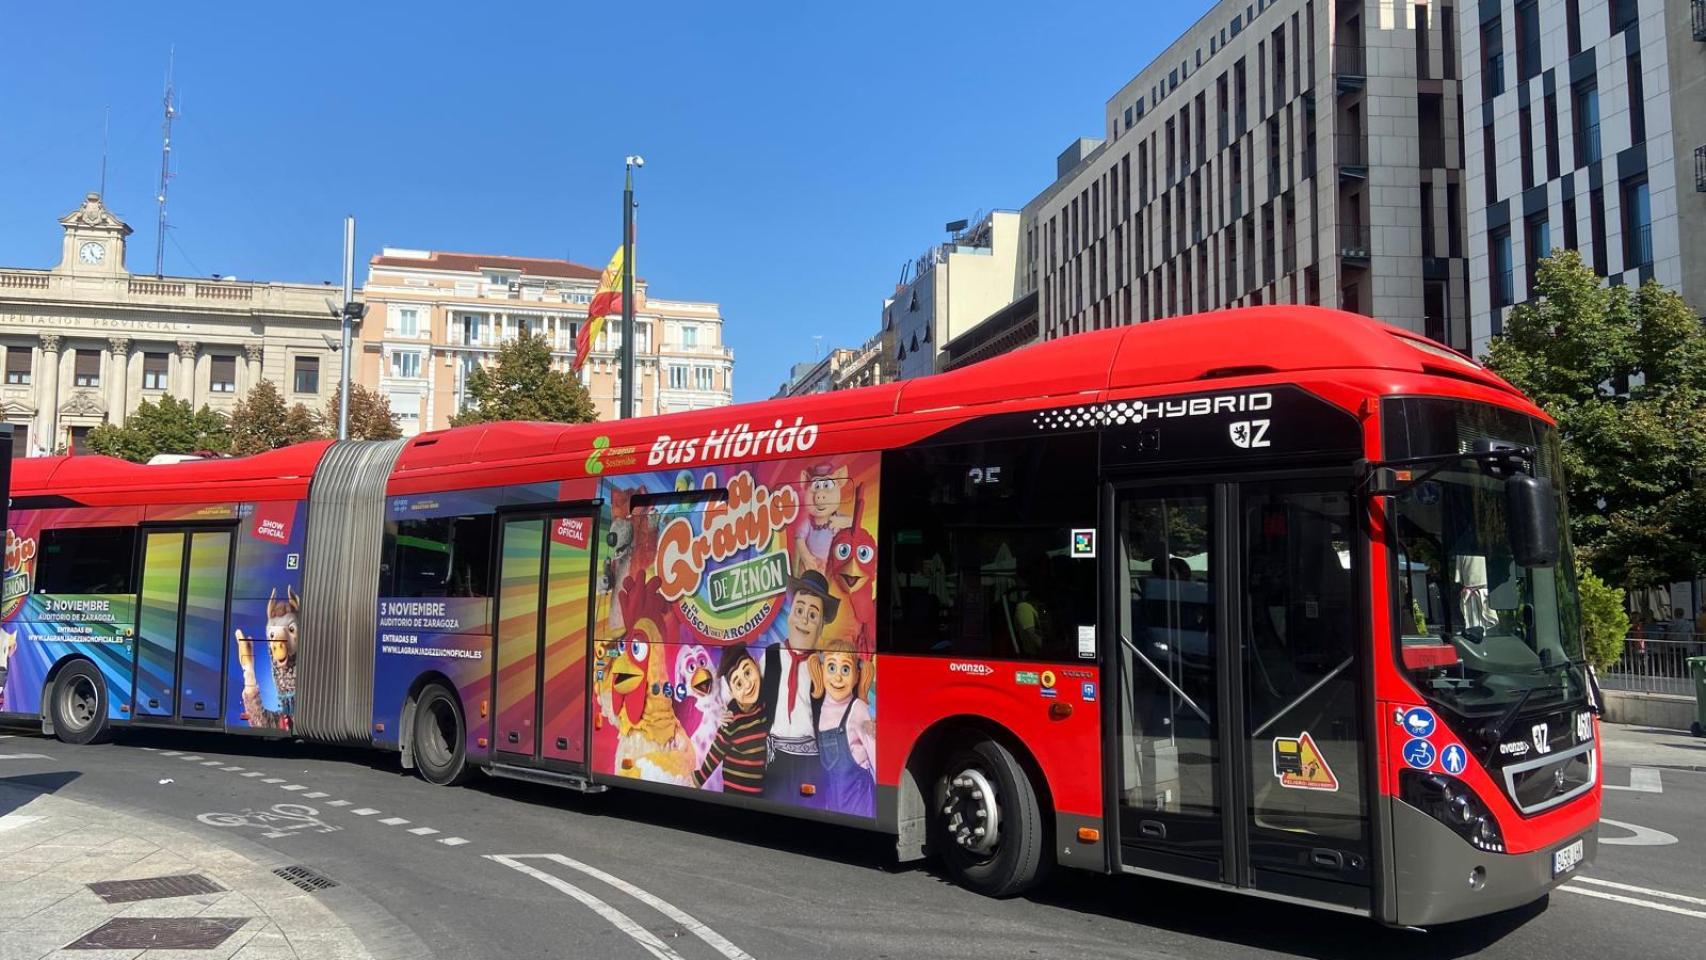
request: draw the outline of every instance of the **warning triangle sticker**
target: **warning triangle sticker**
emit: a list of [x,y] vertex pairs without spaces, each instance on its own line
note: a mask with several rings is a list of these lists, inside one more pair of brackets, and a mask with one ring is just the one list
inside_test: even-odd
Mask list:
[[1276,738],[1273,742],[1273,758],[1274,774],[1284,788],[1335,791],[1339,790],[1339,782],[1308,732],[1302,732],[1298,738]]

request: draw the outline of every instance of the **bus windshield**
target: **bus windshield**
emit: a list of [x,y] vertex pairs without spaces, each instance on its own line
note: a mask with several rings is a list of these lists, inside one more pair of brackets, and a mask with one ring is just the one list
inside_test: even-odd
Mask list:
[[1401,663],[1427,699],[1460,716],[1488,717],[1578,702],[1587,695],[1577,586],[1567,537],[1556,433],[1550,427],[1511,411],[1454,401],[1409,400],[1411,456],[1464,451],[1478,439],[1502,440],[1537,447],[1535,473],[1554,482],[1559,500],[1559,562],[1553,567],[1523,567],[1514,559],[1508,534],[1504,478],[1469,460],[1451,465],[1396,496],[1393,520],[1396,541],[1397,623]]

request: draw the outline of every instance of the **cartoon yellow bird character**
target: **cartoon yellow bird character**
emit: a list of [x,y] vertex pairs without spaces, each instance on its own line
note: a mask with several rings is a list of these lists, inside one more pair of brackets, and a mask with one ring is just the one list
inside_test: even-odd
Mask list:
[[626,626],[620,638],[599,644],[596,689],[601,719],[614,725],[618,738],[613,764],[615,773],[649,781],[691,785],[696,762],[692,742],[675,714],[667,663],[666,639],[672,639],[674,623],[669,609],[659,596],[661,580],[654,576],[641,587],[635,577],[626,577],[619,595]]

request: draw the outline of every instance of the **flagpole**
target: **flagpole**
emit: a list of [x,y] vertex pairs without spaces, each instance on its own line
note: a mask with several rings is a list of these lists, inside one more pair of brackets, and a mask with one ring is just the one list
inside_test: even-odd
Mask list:
[[627,156],[625,162],[625,186],[623,196],[622,324],[621,331],[622,352],[620,373],[621,387],[619,416],[623,419],[633,418],[635,412],[635,307],[633,261],[633,245],[634,241],[633,222],[634,205],[633,194],[633,168],[643,166],[644,160],[638,156]]

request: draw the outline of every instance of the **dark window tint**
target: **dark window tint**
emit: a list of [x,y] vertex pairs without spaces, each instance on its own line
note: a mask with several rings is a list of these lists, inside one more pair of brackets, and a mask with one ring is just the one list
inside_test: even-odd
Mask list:
[[32,347],[13,345],[6,348],[6,383],[16,385],[26,385],[31,383],[32,361]]
[[884,455],[884,486],[909,495],[884,499],[883,584],[887,591],[889,616],[878,647],[890,652],[1058,660],[1076,660],[1079,628],[1096,624],[1095,560],[1072,557],[1073,530],[1095,527],[1097,452],[1093,433],[1042,439],[1009,440],[931,447]]
[[381,589],[386,597],[490,597],[491,549],[493,517],[481,515],[416,519],[389,523],[387,529],[390,562],[381,574]]
[[1505,91],[1502,25],[1498,16],[1482,24],[1481,32],[1483,99],[1489,100]]
[[136,533],[135,527],[50,528],[41,534],[35,592],[49,594],[134,594],[133,561]]
[[1539,73],[1540,66],[1540,32],[1537,0],[1519,0],[1515,7],[1516,21],[1518,68],[1519,80],[1526,81]]
[[299,393],[317,393],[319,389],[319,358],[314,356],[299,356],[294,359],[293,384],[293,391]]
[[210,364],[210,391],[218,393],[225,393],[236,392],[236,358],[232,356],[216,356],[211,357]]
[[1644,112],[1645,103],[1641,57],[1638,52],[1627,57],[1626,64],[1629,95],[1631,141],[1638,144],[1646,140],[1646,128]]
[[1508,228],[1502,228],[1489,234],[1489,248],[1493,286],[1493,306],[1498,307],[1509,306],[1514,300],[1514,286],[1512,274],[1512,251],[1511,236]]
[[168,388],[169,355],[165,353],[147,352],[144,356],[143,379],[143,388],[153,390],[163,390]]
[[74,368],[75,385],[79,387],[98,387],[101,382],[101,352],[97,350],[79,349],[75,351]]

